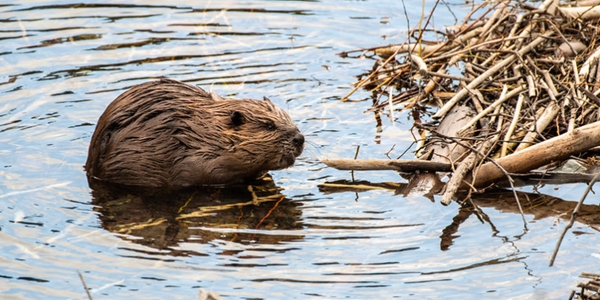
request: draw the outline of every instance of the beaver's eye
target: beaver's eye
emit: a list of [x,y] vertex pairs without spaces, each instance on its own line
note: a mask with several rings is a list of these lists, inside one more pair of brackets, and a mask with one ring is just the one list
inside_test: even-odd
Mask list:
[[233,111],[235,112],[232,112],[231,117],[232,125],[235,127],[237,127],[245,123],[245,120],[243,114],[237,111]]
[[274,131],[276,128],[275,124],[274,124],[270,122],[268,123],[266,123],[266,129],[269,131]]

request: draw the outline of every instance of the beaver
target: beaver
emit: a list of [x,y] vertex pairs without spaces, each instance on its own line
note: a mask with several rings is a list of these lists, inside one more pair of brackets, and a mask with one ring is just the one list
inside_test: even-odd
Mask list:
[[260,178],[270,170],[283,169],[292,166],[304,147],[304,137],[287,113],[275,105],[266,97],[262,100],[224,98],[212,92],[172,79],[162,79],[134,86],[116,98],[106,109],[99,119],[90,143],[87,161],[84,167],[89,179],[126,186],[164,188],[174,189],[194,186],[238,183]]

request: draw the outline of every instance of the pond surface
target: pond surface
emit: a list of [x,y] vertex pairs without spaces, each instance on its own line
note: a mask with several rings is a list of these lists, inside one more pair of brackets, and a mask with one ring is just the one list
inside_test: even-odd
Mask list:
[[[419,195],[403,197],[385,189],[344,192],[319,188],[322,183],[353,179],[352,174],[325,167],[318,158],[352,158],[360,145],[359,158],[397,157],[412,144],[411,122],[407,114],[398,114],[394,122],[384,118],[380,126],[369,109],[373,95],[367,91],[358,91],[345,103],[339,100],[350,91],[357,75],[372,69],[373,59],[341,58],[336,52],[403,42],[408,28],[416,25],[422,13],[420,4],[392,0],[342,1],[212,1],[201,2],[167,1],[100,2],[92,4],[64,1],[5,1],[0,6],[0,270],[0,293],[2,299],[88,299],[78,273],[83,276],[93,299],[194,299],[203,288],[229,299],[374,299],[408,298],[429,299],[565,299],[578,282],[580,272],[598,272],[599,260],[597,225],[578,222],[565,238],[554,267],[547,266],[568,212],[526,212],[527,231],[514,207],[497,204],[507,197],[498,193],[480,201],[483,219],[455,203],[446,207]],[[225,95],[261,99],[264,95],[287,111],[307,137],[307,148],[293,168],[272,172],[273,182],[254,189],[194,191],[162,203],[125,194],[111,198],[89,188],[83,168],[90,139],[99,116],[111,101],[130,86],[163,76],[170,77]],[[584,192],[584,183],[524,189],[521,199],[568,206]],[[452,24],[469,10],[453,3],[439,6],[434,22],[436,29]],[[372,182],[406,182],[393,172],[354,173],[354,179]],[[598,205],[598,197],[590,194],[586,204]],[[425,11],[429,12],[435,1],[427,1]]]

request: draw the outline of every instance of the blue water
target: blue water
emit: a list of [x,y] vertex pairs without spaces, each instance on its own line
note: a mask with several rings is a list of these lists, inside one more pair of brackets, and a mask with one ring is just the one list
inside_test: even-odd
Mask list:
[[[365,113],[373,101],[370,91],[358,90],[346,103],[339,100],[351,90],[357,76],[370,70],[375,58],[342,58],[338,52],[404,42],[408,28],[416,26],[421,14],[421,3],[398,1],[210,1],[202,3],[171,1],[100,2],[84,5],[69,1],[5,2],[0,5],[0,254],[0,299],[88,299],[77,271],[81,273],[94,299],[194,299],[202,287],[230,299],[380,299],[403,298],[436,299],[565,299],[576,286],[580,272],[598,272],[597,234],[595,228],[576,222],[578,234],[568,233],[554,268],[546,267],[564,222],[557,215],[525,216],[529,230],[525,232],[520,214],[491,206],[481,206],[491,221],[482,223],[474,214],[463,220],[445,249],[440,237],[460,211],[457,203],[445,207],[422,196],[402,197],[387,189],[332,193],[318,188],[323,183],[352,178],[351,174],[325,167],[318,158],[351,158],[360,144],[359,158],[385,158],[389,149],[393,158],[412,146],[411,119],[399,112],[395,121],[384,117],[379,128],[372,113]],[[94,124],[108,103],[130,86],[162,76],[174,78],[226,95],[261,99],[264,95],[287,110],[307,137],[307,149],[293,168],[272,173],[275,185],[281,189],[258,205],[243,195],[239,203],[224,208],[225,202],[186,207],[185,214],[204,212],[208,215],[180,215],[174,220],[159,214],[145,219],[144,204],[127,195],[107,204],[94,203],[83,169]],[[433,21],[436,29],[452,24],[470,9],[453,0],[449,6],[440,5]],[[544,186],[538,191],[570,202],[579,199],[585,185]],[[380,171],[355,173],[353,178],[373,182],[406,182],[395,173]],[[176,236],[169,241],[171,226],[177,227]],[[427,14],[435,2],[425,1]]]

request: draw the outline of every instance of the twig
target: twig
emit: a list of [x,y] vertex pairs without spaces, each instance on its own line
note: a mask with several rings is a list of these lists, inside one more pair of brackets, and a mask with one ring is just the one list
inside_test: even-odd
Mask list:
[[362,80],[348,93],[343,97],[339,101],[344,101],[357,90],[362,87],[364,83],[365,83],[372,77],[382,68],[388,63],[396,57],[393,55],[389,57],[378,67],[378,68],[367,77]]
[[[520,86],[514,89],[502,96],[497,100],[476,116],[467,124],[457,131],[457,134],[461,134],[473,126],[479,120],[484,117],[497,107],[509,99],[522,92],[527,89],[524,85],[520,85]],[[463,89],[466,90],[468,89]]]
[[465,176],[468,172],[472,170],[476,163],[476,159],[479,155],[484,160],[486,156],[482,154],[485,153],[498,141],[498,136],[491,139],[484,142],[477,150],[470,153],[461,163],[453,174],[451,178],[447,184],[446,190],[440,202],[444,205],[447,205],[451,203],[452,199],[459,188]]
[[93,300],[88,288],[85,281],[83,275],[79,272],[81,271],[77,270],[77,273],[83,285],[89,300]]
[[[489,69],[474,80],[467,86],[470,88],[475,88],[484,81],[497,72],[512,63],[518,56],[522,56],[532,50],[537,46],[543,42],[555,33],[552,31],[549,31],[538,37],[529,44],[521,49],[515,54],[511,55],[503,60],[499,62],[493,67]],[[450,109],[468,93],[467,89],[462,89],[439,110],[433,117],[436,118],[440,118],[444,116]]]
[[526,97],[524,94],[520,94],[518,98],[517,104],[515,108],[515,112],[514,113],[513,118],[505,135],[504,142],[503,140],[501,151],[501,157],[506,156],[508,153],[509,141],[511,138],[519,120],[520,120],[521,110]]
[[522,150],[530,146],[538,136],[538,132],[542,132],[551,122],[555,118],[559,111],[559,108],[555,101],[551,101],[547,107],[543,111],[535,123],[531,125],[529,131],[522,140],[520,144],[514,152]]
[[591,191],[592,187],[597,180],[600,175],[599,171],[590,182],[572,213],[569,223],[565,227],[562,232],[556,245],[554,251],[550,260],[549,266],[552,267],[554,263],[557,254],[563,239],[567,231],[571,228],[574,223],[576,217],[577,217],[580,208],[588,194]]

